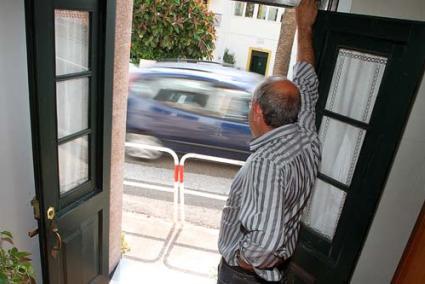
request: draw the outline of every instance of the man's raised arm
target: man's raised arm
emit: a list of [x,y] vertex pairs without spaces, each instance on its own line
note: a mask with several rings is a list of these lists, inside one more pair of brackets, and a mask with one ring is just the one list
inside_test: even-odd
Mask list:
[[298,117],[298,123],[301,127],[310,131],[316,131],[315,122],[315,107],[319,96],[318,93],[318,88],[319,82],[314,68],[315,60],[313,45],[312,41],[313,37],[313,28],[317,15],[317,4],[315,0],[302,0],[302,1],[296,11],[296,18],[298,33],[297,41],[298,40],[297,62],[294,68],[294,83],[299,87],[301,98],[301,106]]
[[312,42],[313,34],[313,26],[315,22],[317,15],[317,4],[316,0],[303,0],[300,4],[296,10],[296,20],[298,33],[297,40],[298,45],[297,58],[297,62],[305,62],[311,64],[313,67],[315,64],[315,59],[313,46]]

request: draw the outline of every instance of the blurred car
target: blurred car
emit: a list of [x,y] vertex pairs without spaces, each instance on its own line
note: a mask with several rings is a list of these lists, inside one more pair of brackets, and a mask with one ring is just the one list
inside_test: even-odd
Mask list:
[[[249,106],[252,92],[261,79],[259,75],[212,63],[170,62],[160,62],[148,67],[139,69],[131,73],[130,78],[127,117],[127,141],[169,147],[178,153],[196,153],[241,160],[245,160],[250,155],[249,146],[251,135],[248,123]],[[133,156],[152,159],[157,157],[161,154],[153,151],[142,151],[131,147],[127,153]]]

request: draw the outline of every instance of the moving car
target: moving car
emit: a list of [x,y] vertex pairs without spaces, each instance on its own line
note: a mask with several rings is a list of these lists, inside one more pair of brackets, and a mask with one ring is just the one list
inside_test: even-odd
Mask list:
[[[168,147],[179,153],[196,153],[241,160],[245,160],[250,155],[249,146],[251,135],[248,123],[248,114],[251,95],[255,87],[263,77],[259,75],[212,63],[170,62],[160,62],[148,67],[139,69],[131,73],[130,78],[127,119],[127,140]],[[128,154],[135,156],[152,159],[158,157],[158,152],[129,149]]]

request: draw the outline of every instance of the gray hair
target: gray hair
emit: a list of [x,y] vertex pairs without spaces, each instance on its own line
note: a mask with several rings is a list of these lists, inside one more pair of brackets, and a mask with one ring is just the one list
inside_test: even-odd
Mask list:
[[284,77],[276,76],[272,76],[263,81],[255,90],[253,96],[253,101],[258,103],[263,113],[263,117],[267,125],[273,128],[276,128],[288,124],[294,123],[298,120],[298,115],[301,105],[301,98],[299,93],[294,93],[289,91],[285,88],[282,88],[282,83],[289,81]]

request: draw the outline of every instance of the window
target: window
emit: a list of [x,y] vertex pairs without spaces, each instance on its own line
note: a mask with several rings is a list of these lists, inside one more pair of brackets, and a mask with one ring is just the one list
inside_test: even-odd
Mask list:
[[278,12],[278,8],[272,7],[269,8],[269,13],[267,19],[270,21],[276,21],[277,19]]
[[248,117],[250,101],[251,101],[251,96],[248,92],[241,90],[226,88],[217,88],[216,96],[213,96],[219,101],[219,105],[220,113],[223,113],[224,117],[230,119],[234,120],[247,121]]
[[247,3],[246,9],[245,12],[245,17],[253,17],[254,13],[255,5],[254,3]]
[[266,17],[267,10],[267,6],[265,5],[259,5],[257,16],[257,19],[262,19],[263,21]]
[[237,16],[242,16],[243,14],[245,3],[241,2],[235,2],[235,6],[234,15]]
[[205,94],[193,93],[185,91],[169,89],[162,89],[155,98],[155,100],[164,102],[176,106],[181,106],[184,108],[204,108],[209,97]]
[[93,95],[91,91],[92,70],[90,64],[90,12],[67,10],[55,10],[55,46],[56,68],[56,105],[58,149],[60,194],[64,195],[90,180],[90,153],[90,143],[92,139],[93,126],[90,120],[91,99]]
[[248,117],[250,100],[249,98],[231,98],[230,102],[227,109],[225,116],[228,118],[230,118],[238,120],[247,121]]
[[329,239],[333,239],[346,198],[347,192],[350,188],[370,122],[371,117],[387,63],[387,58],[371,54],[341,48],[338,55],[322,121],[319,132],[320,139],[322,143],[322,160],[318,180],[304,220],[305,224],[315,231]]

